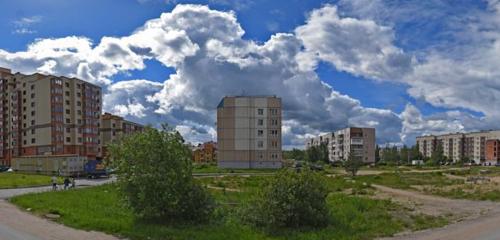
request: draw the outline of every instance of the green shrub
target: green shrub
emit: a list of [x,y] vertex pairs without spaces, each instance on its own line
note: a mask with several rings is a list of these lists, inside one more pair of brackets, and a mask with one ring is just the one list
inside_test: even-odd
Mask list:
[[150,220],[171,221],[207,221],[214,209],[214,202],[212,198],[204,188],[194,181],[192,175],[191,154],[180,134],[164,126],[162,130],[148,128],[143,132],[123,138],[118,142],[110,146],[110,162],[118,169],[118,187],[122,196],[126,203],[138,217]]
[[258,227],[262,227],[269,230],[273,229],[307,227],[321,227],[325,226],[329,223],[330,213],[326,202],[326,198],[328,194],[326,181],[322,175],[306,170],[297,173],[291,170],[282,170],[273,177],[267,183],[245,209],[243,215],[245,221]]

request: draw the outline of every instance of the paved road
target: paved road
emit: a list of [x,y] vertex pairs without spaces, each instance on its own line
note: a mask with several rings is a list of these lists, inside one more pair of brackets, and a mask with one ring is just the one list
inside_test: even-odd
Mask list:
[[[52,190],[52,186],[44,186],[42,187],[19,188],[13,189],[0,189],[0,199],[7,199],[12,197],[29,193],[35,193],[40,192],[51,191]],[[75,181],[77,188],[92,186],[96,186],[104,184],[109,183],[115,180],[114,176],[113,178],[91,179],[93,180],[87,179],[78,179]],[[59,190],[63,189],[63,185],[59,185],[58,188]]]
[[[43,192],[52,190],[51,186],[44,187],[39,187],[12,189],[4,189],[0,190],[0,240],[65,240],[69,239],[76,240],[117,240],[118,238],[103,233],[86,231],[73,229],[65,226],[30,214],[19,209],[15,206],[3,200],[15,196],[30,193]],[[77,188],[81,188],[91,186],[95,186],[109,183],[115,180],[113,177],[109,179],[104,179],[92,180],[82,179],[76,180],[76,184]],[[61,185],[58,189],[62,189]]]

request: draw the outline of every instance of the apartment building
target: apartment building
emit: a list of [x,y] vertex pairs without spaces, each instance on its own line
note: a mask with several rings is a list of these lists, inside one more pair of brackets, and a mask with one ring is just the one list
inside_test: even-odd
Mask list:
[[199,144],[196,148],[195,146],[192,152],[193,154],[193,161],[196,163],[208,163],[213,162],[217,160],[217,143],[210,141],[211,142],[206,142],[202,144]]
[[485,155],[486,159],[485,163],[488,165],[492,165],[499,164],[500,162],[500,140],[496,139],[492,140],[487,140],[486,143],[486,153]]
[[485,131],[466,133],[452,133],[452,134],[421,136],[416,138],[416,143],[418,144],[420,152],[422,153],[424,157],[431,157],[433,150],[434,152],[439,144],[442,147],[444,156],[456,162],[467,158],[479,164],[485,162],[487,159],[487,141],[500,139],[500,130],[491,131]]
[[99,142],[100,146],[99,151],[99,158],[104,158],[107,153],[107,145],[115,141],[123,136],[143,131],[144,127],[143,125],[126,120],[122,117],[109,113],[105,113],[101,116],[100,133],[100,137]]
[[98,131],[101,112],[101,88],[97,86],[75,78],[60,77],[36,73],[29,75],[18,73],[12,73],[10,69],[0,68],[0,165],[10,165],[12,158],[25,156],[48,155],[73,155],[84,156],[88,158],[95,158],[98,153]]
[[222,99],[217,108],[217,118],[218,166],[222,168],[281,168],[282,164],[281,111],[281,99],[275,96],[230,96]]
[[362,128],[350,127],[348,128],[325,134],[309,139],[306,142],[305,148],[307,149],[313,146],[318,146],[323,143],[326,144],[329,152],[329,158],[330,162],[338,162],[347,160],[350,154],[352,153],[361,158],[364,163],[375,163],[375,128]]

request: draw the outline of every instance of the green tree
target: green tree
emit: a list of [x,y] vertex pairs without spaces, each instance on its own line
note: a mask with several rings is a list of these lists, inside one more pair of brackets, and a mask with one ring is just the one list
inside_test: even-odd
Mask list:
[[326,143],[321,143],[319,147],[318,146],[319,156],[319,160],[325,163],[328,163],[329,161],[329,157],[328,144]]
[[430,157],[431,164],[435,165],[439,165],[440,164],[445,160],[444,155],[443,147],[441,143],[438,143],[436,146],[436,148],[434,150],[431,154],[431,159]]
[[381,161],[380,153],[381,149],[380,149],[379,145],[376,145],[375,154],[375,163],[377,163]]
[[290,170],[282,170],[275,175],[263,186],[262,190],[258,193],[256,198],[249,202],[243,212],[242,216],[245,221],[259,227],[262,227],[269,230],[274,230],[284,228],[311,227],[322,227],[328,225],[330,218],[330,213],[326,203],[326,199],[328,192],[324,176],[306,169],[302,171],[298,172]]
[[110,163],[117,168],[118,177],[117,182],[120,193],[127,204],[137,216],[141,218],[165,221],[207,221],[214,208],[214,201],[205,189],[194,181],[192,175],[191,154],[182,137],[179,133],[164,125],[162,129],[146,128],[144,132],[125,137],[110,146]]
[[401,148],[400,153],[400,159],[401,163],[406,164],[410,164],[410,152],[409,148],[405,145]]
[[344,163],[344,167],[346,172],[350,173],[352,177],[355,177],[358,171],[361,167],[363,164],[362,159],[360,156],[356,156],[353,151],[351,151],[347,159]]
[[311,162],[315,162],[321,159],[321,154],[320,150],[318,146],[312,146],[306,150],[306,159],[304,160]]

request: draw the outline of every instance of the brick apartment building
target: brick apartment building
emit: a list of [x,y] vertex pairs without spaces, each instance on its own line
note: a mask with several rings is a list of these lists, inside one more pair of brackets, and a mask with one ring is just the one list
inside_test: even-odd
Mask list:
[[306,142],[305,147],[307,150],[313,146],[318,146],[323,143],[327,145],[329,158],[329,162],[339,162],[347,160],[351,152],[362,159],[364,163],[375,163],[375,128],[361,128],[351,127],[325,134],[313,138],[309,138]]
[[419,151],[426,157],[430,158],[432,154],[437,148],[438,144],[442,146],[444,156],[445,156],[455,162],[465,159],[468,159],[478,164],[481,163],[497,162],[499,160],[495,158],[495,140],[500,139],[500,130],[492,130],[488,131],[484,131],[467,133],[455,133],[440,135],[436,135],[420,136],[415,139],[419,147]]
[[105,113],[101,116],[100,133],[100,137],[99,142],[100,146],[99,151],[99,158],[104,158],[107,153],[107,145],[115,141],[123,136],[131,134],[137,132],[143,131],[144,127],[143,125],[126,120],[122,117],[109,113]]
[[98,130],[102,104],[101,99],[102,93],[100,87],[75,78],[60,77],[36,73],[29,75],[18,73],[12,73],[10,69],[0,68],[0,165],[10,165],[12,158],[24,156],[45,155],[77,155],[95,158],[98,154],[98,143],[99,137]]
[[281,128],[281,99],[274,96],[237,96],[235,97],[224,97],[219,104],[217,108],[217,130],[218,158],[218,166],[222,168],[281,168],[282,151]]
[[217,160],[217,143],[210,141],[199,145],[193,149],[193,161],[196,163],[208,163],[213,162]]

